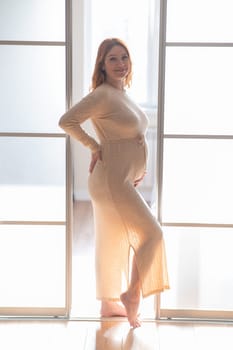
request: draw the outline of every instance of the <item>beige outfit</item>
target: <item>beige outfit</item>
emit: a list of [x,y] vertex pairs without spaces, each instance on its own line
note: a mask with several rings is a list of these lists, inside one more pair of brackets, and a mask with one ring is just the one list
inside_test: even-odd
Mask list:
[[[147,148],[144,136],[148,123],[148,119],[142,111],[129,97],[127,93],[104,83],[89,94],[67,112],[61,119],[59,123],[66,133],[80,141],[94,152],[101,149],[102,153],[102,160],[98,160],[93,171],[89,176],[88,184],[93,206],[95,223],[96,239],[96,265],[97,299],[119,300],[120,295],[129,282],[129,253],[131,247],[134,251],[142,288],[142,293],[144,297],[164,290],[169,287],[168,282],[165,251],[161,228],[151,213],[150,209],[134,186],[134,181],[142,176],[146,170]],[[84,131],[79,125],[90,117],[99,140],[98,142]]]

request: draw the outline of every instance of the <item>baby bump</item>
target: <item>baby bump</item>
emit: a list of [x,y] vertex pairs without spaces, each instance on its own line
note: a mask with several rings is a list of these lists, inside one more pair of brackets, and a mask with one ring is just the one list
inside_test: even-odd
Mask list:
[[146,169],[147,155],[147,148],[144,140],[132,139],[115,142],[110,142],[102,144],[102,160],[98,160],[91,174],[89,174],[88,183],[89,192],[93,201],[107,202],[112,200],[112,193],[120,193],[125,191],[125,185],[129,182],[133,183],[143,175]]
[[141,176],[144,172],[146,168],[147,158],[147,146],[145,140],[143,136],[139,138],[127,139],[113,141],[103,144],[103,161],[105,165],[105,171],[109,174],[111,178],[118,178],[114,181],[120,180],[119,181],[130,178],[133,182],[137,178]]

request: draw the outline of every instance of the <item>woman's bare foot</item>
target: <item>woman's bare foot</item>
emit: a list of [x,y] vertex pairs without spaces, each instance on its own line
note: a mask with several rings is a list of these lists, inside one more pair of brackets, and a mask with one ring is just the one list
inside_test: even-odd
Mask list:
[[129,292],[126,292],[120,295],[120,297],[122,302],[125,307],[127,314],[128,320],[130,324],[131,327],[136,328],[141,326],[140,320],[138,318],[138,312],[140,300],[140,296],[132,298],[129,296]]
[[101,304],[101,309],[100,311],[101,317],[127,317],[127,313],[125,307],[116,302],[110,301],[102,301]]

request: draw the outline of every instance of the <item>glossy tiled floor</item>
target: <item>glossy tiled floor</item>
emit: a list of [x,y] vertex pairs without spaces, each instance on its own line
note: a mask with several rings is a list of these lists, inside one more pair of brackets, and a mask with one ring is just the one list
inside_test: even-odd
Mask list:
[[127,322],[120,320],[98,322],[100,321],[70,321],[66,322],[62,321],[2,321],[0,323],[0,348],[3,350],[58,350],[62,349],[69,350],[152,350],[168,350],[172,349],[183,350],[233,350],[233,324],[214,324],[192,323],[143,322],[142,327],[134,330],[130,329]]
[[[93,249],[93,223],[90,211],[90,203],[85,204],[78,208],[78,214],[75,218],[78,224],[78,228],[74,237],[73,275],[73,299],[72,320],[68,321],[57,319],[42,320],[22,319],[0,319],[0,350],[69,350],[167,350],[233,350],[233,323],[176,322],[158,321],[142,321],[142,328],[131,330],[126,319],[115,319],[98,320],[99,306],[95,299]],[[147,311],[145,307],[141,315],[147,317]],[[149,307],[153,312],[153,299]],[[84,317],[93,318],[93,321],[88,321]],[[82,272],[85,265],[85,270],[82,276]]]

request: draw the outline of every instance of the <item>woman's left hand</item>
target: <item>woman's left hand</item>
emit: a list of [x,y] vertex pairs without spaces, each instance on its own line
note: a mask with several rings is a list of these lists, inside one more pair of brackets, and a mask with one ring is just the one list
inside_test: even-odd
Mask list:
[[102,157],[101,150],[98,151],[94,153],[92,153],[91,158],[91,160],[89,168],[89,171],[91,174],[98,160],[102,160]]

